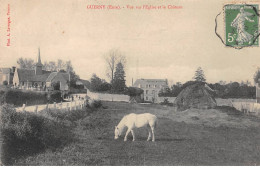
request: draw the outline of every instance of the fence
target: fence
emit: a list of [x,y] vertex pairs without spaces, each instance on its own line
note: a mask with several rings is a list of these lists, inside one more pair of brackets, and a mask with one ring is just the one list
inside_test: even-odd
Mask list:
[[260,116],[260,105],[259,103],[245,102],[232,102],[232,106],[236,109],[247,114],[255,115],[256,116]]
[[131,97],[127,95],[115,94],[99,93],[90,92],[89,89],[87,94],[91,99],[95,100],[108,101],[116,101],[129,102],[130,98]]
[[16,108],[16,111],[19,112],[26,112],[24,111],[30,112],[34,112],[36,113],[43,110],[53,109],[66,110],[76,110],[81,109],[86,106],[87,102],[86,100],[75,100],[71,102],[66,102],[50,104],[42,105],[26,106],[24,103],[22,107]]

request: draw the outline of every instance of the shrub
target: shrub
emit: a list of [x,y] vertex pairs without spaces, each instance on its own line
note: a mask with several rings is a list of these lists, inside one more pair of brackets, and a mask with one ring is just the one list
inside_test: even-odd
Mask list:
[[30,105],[43,104],[47,103],[46,93],[40,93],[29,91],[24,91],[13,89],[8,89],[8,90],[0,92],[1,95],[0,100],[1,104],[7,103],[8,104],[12,104],[16,106],[22,106],[23,104]]
[[99,100],[94,100],[89,103],[87,105],[88,108],[95,109],[102,107],[102,102]]
[[127,88],[126,89],[125,94],[129,95],[130,96],[141,96],[139,95],[143,94],[144,90],[139,88],[133,87],[129,87]]
[[170,103],[168,100],[168,98],[164,98],[164,101],[160,103],[162,105],[173,106],[173,103]]
[[36,115],[28,112],[24,113],[17,113],[14,108],[15,107],[5,104],[1,108],[1,119],[0,123],[3,140],[3,147],[2,154],[3,152],[2,161],[4,165],[12,165],[17,159],[21,158],[41,152],[47,149],[54,150],[58,148],[62,147],[72,141],[73,136],[70,127],[57,122],[58,121],[51,120],[42,116]]
[[48,102],[51,103],[56,102],[57,103],[63,101],[62,95],[60,91],[53,91],[48,93],[47,98]]
[[3,85],[7,86],[8,84],[9,83],[5,80],[4,82],[3,80]]

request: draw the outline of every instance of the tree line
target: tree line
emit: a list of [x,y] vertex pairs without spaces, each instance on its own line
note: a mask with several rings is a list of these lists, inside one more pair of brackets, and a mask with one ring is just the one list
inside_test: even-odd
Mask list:
[[[246,98],[255,99],[256,97],[256,87],[251,85],[251,84],[248,80],[244,82],[243,80],[241,83],[235,82],[231,82],[227,83],[224,81],[220,81],[217,83],[206,83],[206,78],[204,72],[200,66],[195,72],[193,79],[193,81],[189,81],[183,84],[179,82],[175,83],[171,87],[164,89],[159,92],[159,96],[166,97],[177,97],[180,92],[185,88],[188,86],[197,82],[201,82],[208,85],[213,91],[214,89],[214,96],[217,98]],[[254,82],[257,83],[260,78],[260,69],[258,69],[255,74],[254,77]]]

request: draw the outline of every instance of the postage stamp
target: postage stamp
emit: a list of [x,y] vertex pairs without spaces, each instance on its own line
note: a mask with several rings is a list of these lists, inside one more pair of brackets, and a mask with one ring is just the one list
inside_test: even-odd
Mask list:
[[224,6],[225,38],[225,42],[226,46],[238,47],[255,46],[259,46],[259,19],[258,8],[259,8],[258,4],[228,4]]

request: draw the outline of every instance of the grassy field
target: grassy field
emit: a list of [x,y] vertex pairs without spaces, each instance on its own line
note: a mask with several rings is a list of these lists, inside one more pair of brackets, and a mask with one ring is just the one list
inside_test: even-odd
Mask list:
[[[244,115],[234,109],[227,107],[222,107],[212,110],[198,110],[194,109],[181,112],[175,112],[174,107],[169,107],[158,105],[144,105],[113,102],[103,102],[103,107],[86,115],[85,117],[73,123],[73,131],[75,139],[72,143],[58,150],[54,151],[48,150],[42,153],[16,161],[15,165],[81,165],[142,165],[186,165],[260,165],[260,119]],[[146,129],[138,129],[136,132],[136,142],[131,142],[132,136],[130,135],[127,142],[123,142],[123,138],[114,141],[114,126],[117,125],[123,116],[132,112],[138,113],[149,112],[155,114],[159,117],[159,124],[155,134],[156,142],[146,142],[147,134]]]

